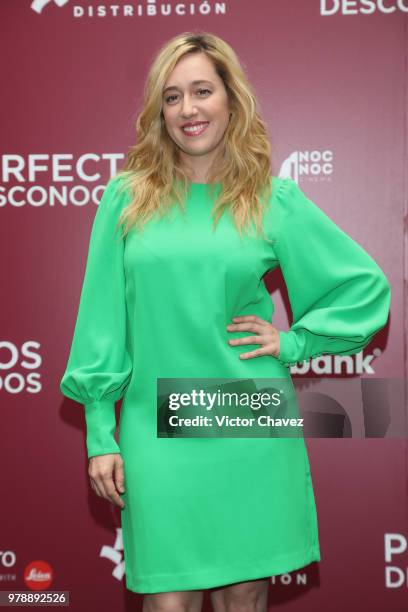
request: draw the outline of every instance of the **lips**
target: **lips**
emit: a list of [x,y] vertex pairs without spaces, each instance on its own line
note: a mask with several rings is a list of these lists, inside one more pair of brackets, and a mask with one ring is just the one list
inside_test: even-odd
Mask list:
[[201,134],[205,131],[209,124],[209,122],[201,122],[196,124],[190,125],[185,125],[187,126],[181,128],[184,135],[189,136],[189,137],[193,136],[197,136]]

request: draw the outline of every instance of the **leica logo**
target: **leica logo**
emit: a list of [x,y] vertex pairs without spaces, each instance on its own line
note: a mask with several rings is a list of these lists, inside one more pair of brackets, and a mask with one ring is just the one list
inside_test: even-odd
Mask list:
[[52,584],[54,577],[53,569],[48,562],[40,559],[38,559],[28,563],[24,569],[23,574],[25,583],[30,590],[40,591],[44,591]]
[[46,581],[50,580],[51,577],[50,572],[45,572],[45,573],[35,569],[36,568],[32,568],[29,573],[26,577],[26,580],[30,580],[38,582],[41,581]]
[[52,2],[54,2],[57,6],[61,7],[65,5],[70,0],[33,0],[31,4],[31,9],[32,9],[40,15],[44,7]]

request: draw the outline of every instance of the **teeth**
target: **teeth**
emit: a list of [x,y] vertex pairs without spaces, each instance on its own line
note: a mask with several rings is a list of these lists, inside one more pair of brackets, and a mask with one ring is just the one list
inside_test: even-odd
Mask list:
[[207,125],[205,124],[201,124],[197,126],[187,127],[183,128],[184,131],[193,132],[197,132],[201,130],[203,126]]

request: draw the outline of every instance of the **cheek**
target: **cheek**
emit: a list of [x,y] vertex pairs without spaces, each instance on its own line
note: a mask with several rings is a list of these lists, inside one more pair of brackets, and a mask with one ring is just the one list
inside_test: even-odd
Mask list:
[[229,119],[229,112],[227,112],[227,113],[223,110],[218,113],[217,118],[217,132],[222,133],[224,133],[227,127],[228,127]]
[[220,121],[227,122],[229,117],[229,111],[228,107],[224,101],[218,101],[218,102],[214,104],[212,111],[213,115],[219,119]]
[[167,111],[168,112],[163,112],[163,116],[165,125],[166,126],[168,131],[174,130],[175,128],[175,121],[173,115],[172,117],[172,113]]

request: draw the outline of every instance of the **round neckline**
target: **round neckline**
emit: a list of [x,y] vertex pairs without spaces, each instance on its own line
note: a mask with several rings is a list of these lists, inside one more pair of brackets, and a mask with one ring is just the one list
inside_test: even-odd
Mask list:
[[192,186],[215,186],[220,185],[220,182],[210,183],[194,182],[189,184]]

